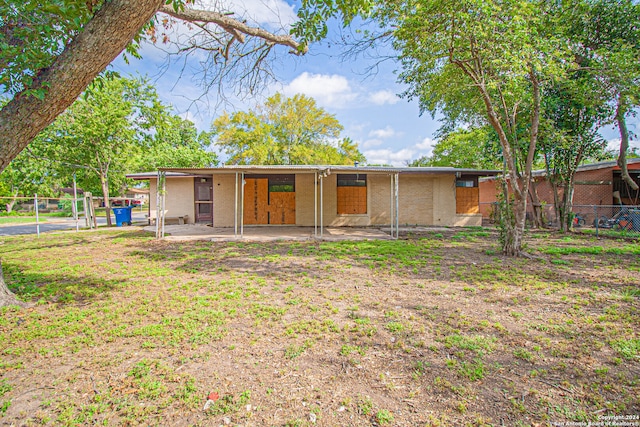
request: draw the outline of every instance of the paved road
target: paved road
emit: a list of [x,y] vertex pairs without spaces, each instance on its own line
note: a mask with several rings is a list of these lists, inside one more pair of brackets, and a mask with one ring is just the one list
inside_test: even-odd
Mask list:
[[[14,225],[10,224],[0,225],[0,236],[7,236],[33,234],[37,234],[36,223],[32,223],[30,224],[24,224]],[[40,224],[40,232],[42,233],[52,231],[75,229],[76,225],[75,221],[72,219],[61,218],[53,221],[44,222]],[[135,212],[132,215],[132,222],[143,222],[146,220],[145,213]],[[102,217],[97,218],[98,225],[106,225],[106,218]],[[85,223],[83,218],[79,223],[80,229],[84,228]],[[115,219],[112,223],[115,224]]]

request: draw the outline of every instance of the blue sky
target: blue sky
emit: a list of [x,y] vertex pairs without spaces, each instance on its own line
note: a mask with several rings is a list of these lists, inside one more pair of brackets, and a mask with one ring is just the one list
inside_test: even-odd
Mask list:
[[[337,118],[344,127],[342,137],[349,137],[356,142],[370,164],[389,164],[403,167],[407,162],[431,153],[439,123],[428,114],[420,116],[417,101],[409,102],[396,96],[405,89],[395,81],[397,64],[388,61],[382,64],[375,75],[367,75],[365,70],[375,62],[364,57],[343,59],[342,48],[333,44],[324,43],[311,46],[308,54],[302,57],[287,54],[288,48],[280,47],[273,67],[279,82],[268,87],[260,96],[242,100],[234,99],[230,91],[231,104],[216,107],[219,100],[215,90],[205,94],[192,71],[198,69],[197,55],[192,58],[183,73],[183,62],[177,62],[166,68],[167,56],[162,49],[146,43],[141,48],[142,60],[131,59],[128,65],[120,57],[112,65],[112,69],[126,75],[146,75],[151,79],[163,101],[173,106],[177,114],[194,122],[199,129],[208,130],[212,121],[223,111],[248,110],[278,91],[290,96],[300,92],[314,98],[319,105]],[[282,0],[222,0],[225,10],[232,10],[246,19],[248,24],[260,26],[275,32],[284,32],[295,19],[295,6]],[[604,137],[611,140],[611,147],[615,147],[618,132],[612,129],[603,132]],[[640,126],[639,118],[631,118],[630,130],[635,133]],[[177,34],[188,30],[183,26],[177,26]],[[220,0],[199,0],[204,2],[220,4]],[[338,27],[332,30],[337,38]]]

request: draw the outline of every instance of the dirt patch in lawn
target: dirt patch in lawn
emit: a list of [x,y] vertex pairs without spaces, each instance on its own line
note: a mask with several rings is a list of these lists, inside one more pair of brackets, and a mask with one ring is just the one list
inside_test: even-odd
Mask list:
[[626,416],[635,424],[640,411],[640,314],[640,250],[635,242],[601,241],[582,236],[540,233],[528,235],[530,258],[513,259],[500,256],[494,231],[481,229],[405,233],[398,241],[228,243],[155,241],[142,231],[126,230],[5,239],[2,245],[6,279],[15,292],[36,304],[26,309],[4,308],[0,322],[0,423],[8,425],[269,425],[530,426],[572,421],[597,421],[607,416]]

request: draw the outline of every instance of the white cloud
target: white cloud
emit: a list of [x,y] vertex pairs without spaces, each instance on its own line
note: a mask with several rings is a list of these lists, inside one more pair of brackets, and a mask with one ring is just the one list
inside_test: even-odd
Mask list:
[[406,163],[414,159],[416,154],[416,150],[412,148],[403,148],[397,151],[386,148],[387,149],[370,150],[366,150],[362,153],[365,155],[368,164],[389,164],[395,166],[405,166]]
[[[614,152],[618,153],[620,149],[620,139],[618,138],[616,139],[611,139],[607,141],[607,149]],[[630,139],[629,144],[630,149],[637,148],[635,149],[640,149],[640,140],[634,140]]]
[[345,77],[338,75],[315,74],[304,72],[283,88],[283,93],[288,96],[293,96],[298,93],[306,95],[313,98],[322,106],[326,108],[344,108],[356,98],[356,94],[353,91],[349,82]]
[[398,96],[394,93],[390,91],[386,90],[382,90],[372,93],[369,97],[369,101],[376,105],[381,106],[387,104],[391,105],[396,104],[399,100]]
[[[389,164],[398,167],[406,166],[411,161],[423,156],[428,156],[432,153],[435,140],[427,137],[420,142],[408,147],[401,148],[395,151],[389,148],[384,148],[368,150],[364,150],[363,153],[367,159],[367,164]],[[380,144],[369,144],[370,141],[378,141],[376,140],[365,141],[362,147],[365,148],[373,147]]]
[[428,152],[429,156],[433,150],[434,146],[436,145],[437,141],[429,137],[427,137],[423,139],[423,141],[415,145],[415,147],[421,150],[425,150]]
[[378,139],[369,139],[358,145],[362,148],[369,148],[379,146],[383,144],[383,141]]
[[369,137],[374,137],[380,139],[386,139],[391,138],[395,136],[400,136],[401,134],[396,132],[394,129],[389,126],[388,126],[383,129],[376,129],[369,132]]

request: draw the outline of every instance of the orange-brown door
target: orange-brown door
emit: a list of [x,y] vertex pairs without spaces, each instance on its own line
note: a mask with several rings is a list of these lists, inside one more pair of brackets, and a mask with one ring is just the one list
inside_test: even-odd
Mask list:
[[244,224],[252,225],[261,224],[268,224],[269,215],[268,190],[268,179],[264,178],[246,178],[244,188]]
[[295,224],[295,192],[271,192],[269,195],[269,224]]
[[479,187],[456,187],[456,214],[476,214],[480,212],[479,207]]

